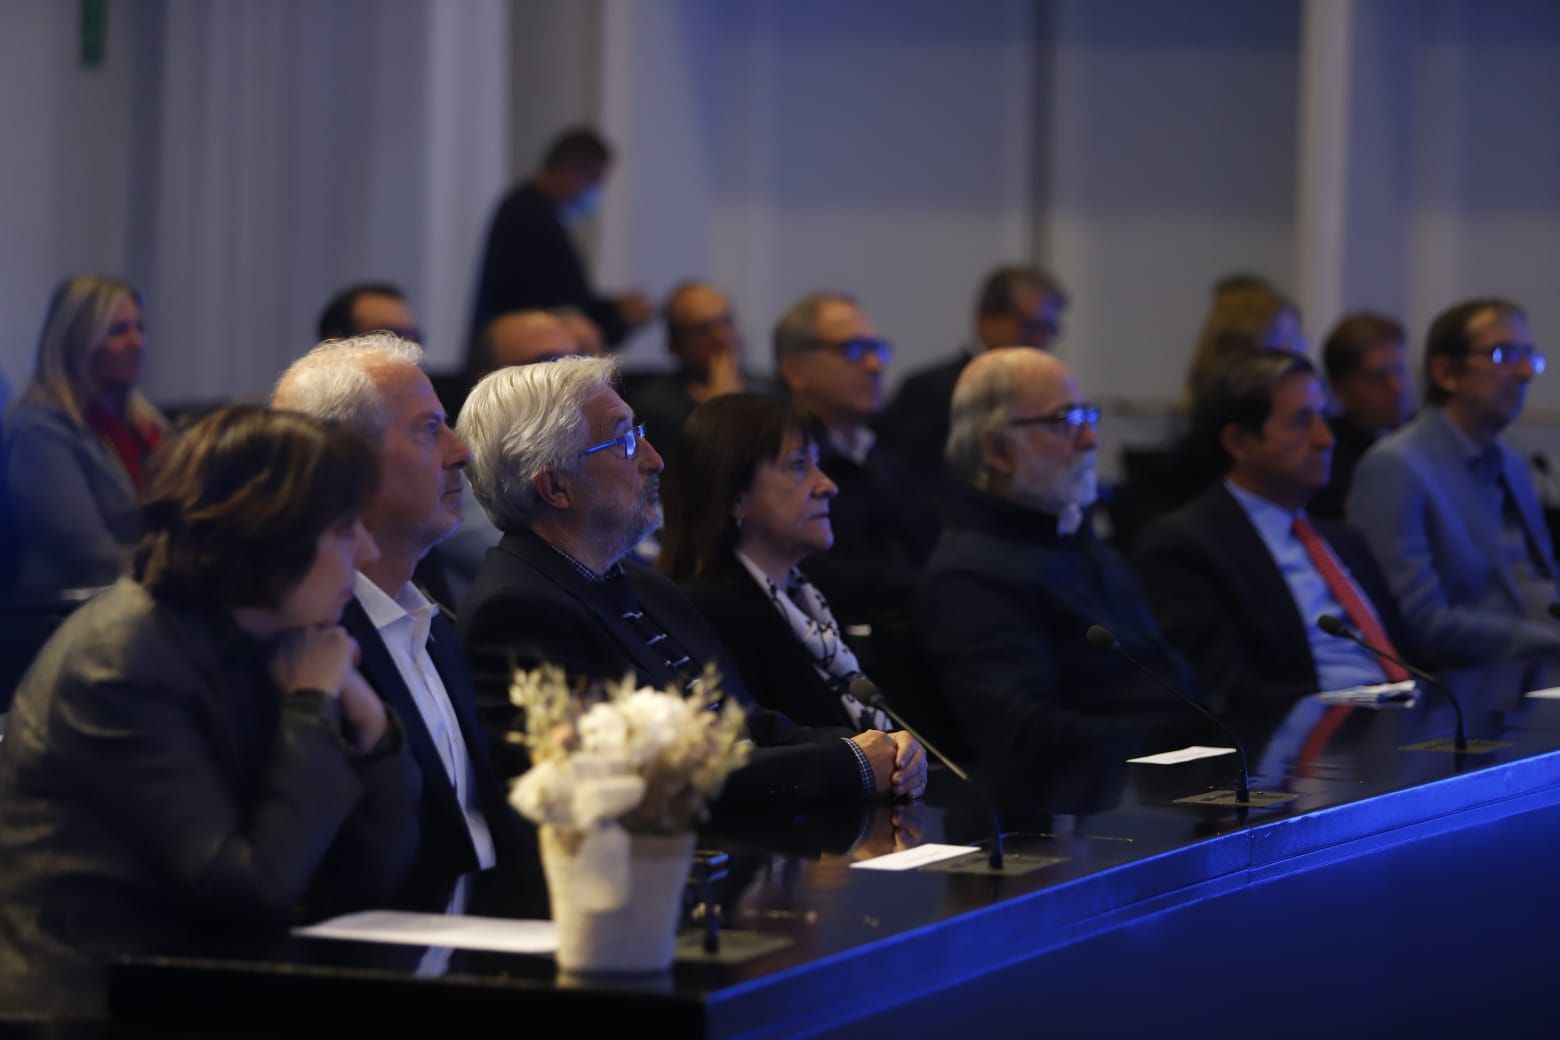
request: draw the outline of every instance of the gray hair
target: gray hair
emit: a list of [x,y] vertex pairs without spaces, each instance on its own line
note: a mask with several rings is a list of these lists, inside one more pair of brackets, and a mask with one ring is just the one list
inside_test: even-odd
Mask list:
[[420,368],[423,352],[417,344],[388,332],[375,332],[356,337],[324,341],[292,364],[279,378],[271,394],[271,406],[302,412],[320,419],[339,421],[377,447],[383,444],[388,429],[382,395],[372,375],[380,369],[402,364]]
[[790,307],[777,323],[773,331],[773,348],[776,361],[789,354],[800,353],[809,347],[816,336],[819,314],[825,304],[832,302],[858,306],[856,298],[846,293],[837,291],[818,291],[809,294]]
[[985,490],[989,477],[982,444],[989,434],[1005,434],[1013,414],[1013,391],[1017,370],[1044,353],[1033,348],[1009,347],[986,350],[969,364],[957,382],[950,407],[950,430],[944,453],[950,472],[959,479],[979,489]]
[[575,471],[589,431],[582,412],[584,402],[602,390],[613,390],[618,366],[611,358],[565,357],[553,362],[494,370],[475,385],[461,410],[456,429],[473,453],[466,473],[476,499],[495,526],[506,533],[528,528],[539,518],[540,502],[532,484],[536,475],[547,469]]

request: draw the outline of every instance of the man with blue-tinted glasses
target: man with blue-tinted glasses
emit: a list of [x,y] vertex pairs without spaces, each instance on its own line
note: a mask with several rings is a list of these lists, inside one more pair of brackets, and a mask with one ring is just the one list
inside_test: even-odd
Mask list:
[[1022,782],[1030,768],[1185,708],[1117,654],[1091,646],[1085,635],[1092,624],[1107,627],[1125,649],[1165,679],[1192,693],[1196,683],[1182,661],[1167,648],[1143,592],[1123,559],[1093,533],[1087,519],[1096,494],[1094,468],[1099,410],[1089,402],[1069,369],[1053,356],[1033,348],[997,348],[973,358],[955,385],[946,457],[957,486],[944,510],[944,528],[915,602],[920,645],[965,743],[1003,781]]
[[1349,521],[1366,535],[1410,629],[1449,664],[1477,664],[1518,658],[1545,659],[1560,649],[1560,628],[1547,613],[1557,596],[1555,561],[1530,472],[1521,454],[1503,442],[1499,435],[1521,414],[1530,380],[1545,369],[1545,355],[1536,349],[1526,315],[1517,304],[1501,299],[1474,299],[1447,309],[1433,321],[1427,336],[1424,373],[1426,406],[1413,422],[1378,442],[1359,464],[1348,508]]
[[902,607],[913,593],[916,577],[935,543],[937,524],[915,472],[878,440],[869,423],[883,408],[886,371],[894,350],[853,296],[838,292],[818,292],[799,300],[782,317],[772,333],[777,374],[795,403],[814,413],[825,429],[819,465],[840,489],[831,507],[835,538],[833,548],[810,559],[803,568],[824,592],[838,618],[847,625],[866,623],[883,611]]

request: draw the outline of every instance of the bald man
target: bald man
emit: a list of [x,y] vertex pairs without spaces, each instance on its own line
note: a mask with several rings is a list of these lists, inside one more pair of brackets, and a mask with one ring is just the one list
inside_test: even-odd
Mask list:
[[749,389],[752,381],[742,370],[744,343],[731,302],[719,288],[705,281],[687,281],[674,288],[663,307],[667,346],[677,363],[675,371],[655,374],[638,381],[628,394],[629,401],[669,466],[674,461],[681,428],[697,405],[711,398]]
[[546,362],[585,353],[577,338],[558,316],[544,310],[521,310],[500,315],[486,326],[479,339],[478,354],[481,365],[480,375],[500,368]]
[[1090,647],[1084,635],[1092,623],[1107,626],[1134,656],[1189,691],[1195,690],[1189,670],[1166,646],[1136,579],[1116,552],[1094,536],[1087,519],[1095,497],[1096,408],[1086,398],[1073,374],[1057,358],[1035,348],[1000,348],[979,354],[964,370],[954,389],[947,459],[956,487],[946,508],[945,525],[918,593],[916,615],[924,650],[966,742],[1008,777],[1045,757],[1064,754],[1177,707],[1174,701],[1117,655]]

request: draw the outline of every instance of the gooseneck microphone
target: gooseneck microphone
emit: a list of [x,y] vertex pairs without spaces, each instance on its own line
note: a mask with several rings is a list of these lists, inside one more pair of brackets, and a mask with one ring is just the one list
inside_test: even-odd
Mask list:
[[987,861],[993,871],[1003,871],[1004,856],[1003,839],[999,818],[994,806],[966,772],[906,722],[890,704],[877,684],[865,675],[858,675],[849,685],[850,693],[859,701],[882,712],[904,731],[919,742],[926,750],[975,791],[991,818],[993,834],[992,848]]
[[1239,779],[1235,799],[1240,803],[1250,803],[1249,774],[1246,749],[1242,740],[1231,727],[1141,661],[1126,651],[1112,632],[1102,625],[1094,624],[1087,630],[1086,637],[1089,644],[1096,649],[1112,651],[1152,679],[1170,693],[1223,730],[1234,743],[1239,759]]
[[1441,693],[1450,701],[1455,711],[1456,725],[1454,740],[1455,749],[1460,752],[1467,751],[1467,741],[1462,708],[1459,700],[1452,690],[1428,673],[1393,653],[1368,642],[1339,617],[1325,614],[1317,618],[1317,626],[1327,635],[1348,640],[1383,659],[1393,662]]

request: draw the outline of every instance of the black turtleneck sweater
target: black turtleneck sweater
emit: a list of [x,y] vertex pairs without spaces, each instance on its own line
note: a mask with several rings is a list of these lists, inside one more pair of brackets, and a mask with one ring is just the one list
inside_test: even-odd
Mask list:
[[917,627],[943,694],[976,756],[1001,767],[1016,766],[1076,750],[1103,736],[1186,709],[1115,653],[1090,647],[1084,635],[1092,624],[1106,625],[1117,637],[1123,648],[1193,696],[1199,693],[1189,669],[1165,644],[1139,584],[1119,554],[1093,536],[1087,523],[1073,536],[1058,535],[1055,517],[965,488],[947,505],[945,528],[931,558],[917,602]]

